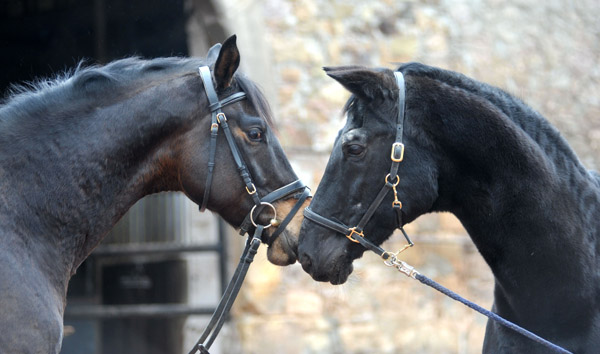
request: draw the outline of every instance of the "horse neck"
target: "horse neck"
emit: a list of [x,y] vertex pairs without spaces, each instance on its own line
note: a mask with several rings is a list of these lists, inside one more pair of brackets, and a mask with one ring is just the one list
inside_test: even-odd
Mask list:
[[124,213],[138,200],[148,194],[165,190],[174,190],[175,176],[169,175],[168,156],[173,153],[173,140],[192,124],[193,118],[198,116],[206,105],[198,96],[202,92],[197,77],[180,77],[163,84],[149,84],[120,98],[86,110],[61,117],[59,122],[41,122],[35,131],[28,132],[28,140],[13,142],[12,151],[19,151],[19,159],[28,163],[23,165],[14,164],[11,188],[17,191],[11,203],[18,223],[25,225],[29,230],[21,233],[40,237],[40,242],[46,242],[59,247],[50,251],[48,257],[58,256],[62,259],[69,277]]
[[[461,89],[441,87],[438,103],[431,111],[440,113],[432,130],[442,152],[439,197],[434,209],[452,212],[459,218],[495,275],[496,281],[496,295],[502,294],[510,305],[525,311],[532,304],[542,308],[549,290],[561,295],[579,288],[579,296],[589,296],[589,279],[584,278],[597,268],[596,256],[598,249],[597,236],[600,232],[597,221],[600,216],[600,191],[594,177],[585,170],[565,141],[541,116],[517,101],[500,107],[489,99],[467,94]],[[523,289],[528,289],[529,300],[521,302]],[[509,96],[501,92],[501,100],[507,100]],[[548,307],[557,305],[549,302]]]

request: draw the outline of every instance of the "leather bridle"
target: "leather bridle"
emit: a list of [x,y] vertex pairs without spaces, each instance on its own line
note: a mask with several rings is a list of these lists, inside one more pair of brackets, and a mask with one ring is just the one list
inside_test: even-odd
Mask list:
[[247,194],[251,196],[255,205],[240,226],[240,234],[246,234],[252,226],[257,227],[256,218],[266,207],[270,208],[275,215],[272,219],[276,219],[275,209],[271,203],[292,196],[299,200],[282,222],[275,222],[262,226],[266,229],[274,225],[278,228],[269,239],[273,240],[282,232],[311,192],[301,180],[297,180],[276,190],[269,193],[261,198],[258,194],[247,167],[238,148],[222,108],[227,105],[237,102],[246,98],[246,94],[242,92],[235,93],[223,99],[219,100],[212,82],[212,76],[208,66],[199,67],[200,75],[204,85],[212,116],[208,168],[206,185],[200,211],[205,211],[209,199],[215,163],[216,146],[219,127],[222,128],[239,173],[244,183]]
[[305,218],[318,224],[324,227],[345,235],[350,241],[359,243],[366,248],[373,251],[379,255],[385,260],[389,259],[392,255],[390,252],[386,251],[365,237],[364,232],[365,227],[391,189],[394,193],[394,199],[392,206],[396,214],[397,227],[402,232],[408,243],[403,249],[396,253],[397,254],[414,245],[403,228],[402,219],[402,204],[398,199],[396,187],[400,180],[398,173],[399,164],[402,162],[404,155],[404,144],[402,144],[405,109],[405,83],[403,74],[400,72],[394,72],[398,88],[398,111],[395,140],[391,148],[391,165],[389,173],[385,177],[385,183],[363,216],[355,227],[350,227],[340,222],[322,216],[312,211],[309,207],[305,208],[304,213]]
[[[206,185],[200,211],[205,211],[209,199],[215,163],[216,146],[219,127],[222,128],[240,175],[244,183],[247,194],[251,196],[255,205],[239,227],[241,236],[247,234],[254,227],[253,236],[249,236],[238,265],[207,327],[190,352],[209,353],[208,350],[216,338],[239,291],[249,267],[262,241],[269,245],[273,243],[297,213],[306,199],[310,196],[310,189],[299,179],[269,193],[261,198],[258,194],[257,190],[227,122],[226,114],[221,110],[225,106],[237,102],[246,98],[246,94],[242,92],[235,93],[223,99],[219,100],[212,81],[212,76],[208,66],[199,67],[200,76],[203,82],[212,116],[210,131],[209,159]],[[294,198],[298,200],[282,221],[277,220],[276,208],[271,203],[288,198]],[[274,215],[269,224],[262,225],[257,222],[257,216],[266,208],[271,209]],[[278,227],[267,240],[263,240],[263,231],[272,226]]]

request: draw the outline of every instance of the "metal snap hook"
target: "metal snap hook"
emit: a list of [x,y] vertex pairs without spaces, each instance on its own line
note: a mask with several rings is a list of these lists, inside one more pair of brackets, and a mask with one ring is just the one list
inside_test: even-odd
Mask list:
[[[262,207],[262,205],[270,207],[273,211],[273,216],[271,220],[275,219],[276,221],[277,217],[277,213],[275,207],[271,204],[267,202],[262,202],[261,200],[260,204]],[[253,214],[255,210],[258,205],[254,205],[254,206],[251,210],[250,215],[250,219],[253,226],[258,227],[254,219]],[[265,230],[266,229],[272,226],[273,226],[273,222],[268,224],[263,226]]]

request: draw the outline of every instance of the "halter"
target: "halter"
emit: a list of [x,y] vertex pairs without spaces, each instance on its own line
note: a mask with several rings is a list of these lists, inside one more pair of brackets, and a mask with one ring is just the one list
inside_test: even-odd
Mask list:
[[[399,164],[403,159],[404,147],[402,140],[405,106],[405,82],[402,72],[394,72],[399,91],[398,105],[399,109],[396,130],[396,137],[391,149],[391,164],[390,173],[386,176],[384,185],[359,222],[356,227],[349,227],[342,223],[324,217],[314,212],[307,207],[304,211],[304,217],[324,227],[345,235],[350,241],[358,243],[382,257],[385,265],[395,268],[407,276],[433,288],[440,292],[482,314],[504,326],[544,346],[555,353],[573,354],[571,352],[505,319],[497,314],[482,307],[464,298],[459,295],[420,273],[413,267],[397,257],[399,253],[414,245],[402,227],[401,211],[402,203],[398,200],[396,187],[399,182],[398,170]],[[385,250],[366,238],[363,233],[364,228],[391,188],[394,193],[394,200],[391,207],[396,211],[396,217],[399,228],[408,242],[402,249],[395,253],[390,252]]]
[[[264,230],[272,226],[278,227],[266,241],[269,245],[277,238],[293,218],[310,194],[310,190],[301,180],[297,180],[273,191],[261,198],[258,194],[247,167],[238,148],[222,108],[227,105],[246,99],[246,94],[242,92],[235,93],[223,99],[219,100],[212,81],[212,76],[207,65],[199,68],[199,72],[204,85],[212,116],[207,180],[200,211],[205,211],[209,199],[215,163],[216,146],[219,127],[222,128],[239,173],[245,185],[245,190],[252,198],[255,205],[240,226],[240,235],[247,234],[253,225],[255,229],[253,236],[248,238],[239,263],[207,327],[189,354],[199,352],[203,354],[209,353],[208,350],[216,338],[237,295],[250,265],[262,241],[262,234]],[[271,203],[288,198],[294,198],[298,201],[282,221],[278,221],[275,208]],[[257,217],[266,208],[270,209],[274,215],[270,223],[265,225],[257,224]]]
[[[355,227],[349,227],[342,223],[322,216],[314,212],[307,207],[304,211],[304,217],[324,227],[345,235],[352,242],[359,243],[366,248],[376,253],[386,260],[414,245],[403,228],[402,219],[402,204],[398,199],[396,187],[399,183],[400,179],[397,173],[400,164],[404,157],[404,144],[402,143],[405,108],[405,86],[404,77],[401,72],[394,72],[399,91],[398,94],[398,111],[395,140],[391,147],[390,160],[391,158],[391,165],[389,173],[385,177],[385,183],[363,216]],[[397,228],[400,229],[408,244],[395,254],[386,251],[365,237],[364,232],[364,228],[391,189],[394,193],[394,200],[392,203],[392,207],[396,214]]]

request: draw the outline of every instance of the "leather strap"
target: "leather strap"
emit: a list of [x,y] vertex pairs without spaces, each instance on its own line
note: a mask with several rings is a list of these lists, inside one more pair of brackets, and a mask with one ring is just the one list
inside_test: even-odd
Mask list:
[[[261,198],[262,202],[272,203],[278,200],[283,199],[292,194],[307,190],[310,191],[310,190],[301,180],[297,180],[287,185],[283,186]],[[250,219],[250,214],[248,214],[240,226],[240,235],[246,234],[251,228],[253,226]],[[264,205],[258,205],[256,212],[258,216],[263,209],[264,209]],[[281,224],[278,228],[281,228]]]
[[270,237],[267,243],[270,246],[274,241],[285,229],[302,206],[304,202],[310,195],[310,189],[305,188],[303,192],[298,196],[297,201],[295,205],[281,222],[277,228]]
[[[220,101],[212,83],[212,76],[207,65],[199,68],[199,73],[204,85],[205,92],[209,102],[209,108],[211,111],[211,134],[209,148],[209,158],[206,184],[201,206],[200,207],[200,211],[205,211],[209,198],[212,184],[215,162],[217,135],[218,137],[218,128],[222,121],[226,121],[226,116],[221,112],[222,107],[239,101],[246,98],[245,92],[239,92],[231,95]],[[236,148],[236,153],[234,153],[234,159],[237,153],[239,155]],[[225,133],[228,141],[231,139]]]
[[234,274],[227,287],[221,299],[217,308],[213,314],[208,325],[197,342],[188,354],[193,354],[199,351],[202,353],[207,353],[219,333],[240,289],[250,266],[253,261],[261,242],[262,233],[264,230],[264,226],[258,225],[252,238],[247,239],[246,245]]
[[[346,236],[350,236],[352,232],[350,228],[344,224],[324,217],[314,212],[308,207],[304,209],[304,217],[324,227],[331,229],[340,233]],[[364,237],[356,237],[355,239],[364,247],[374,252],[383,257],[387,252],[383,249],[366,238]]]
[[233,157],[237,167],[238,171],[244,182],[246,186],[247,191],[252,197],[256,205],[260,205],[260,199],[257,193],[256,194],[256,189],[253,183],[246,165],[240,153],[232,133],[227,122],[226,118],[222,118],[220,122],[221,128],[222,126],[224,132]]

